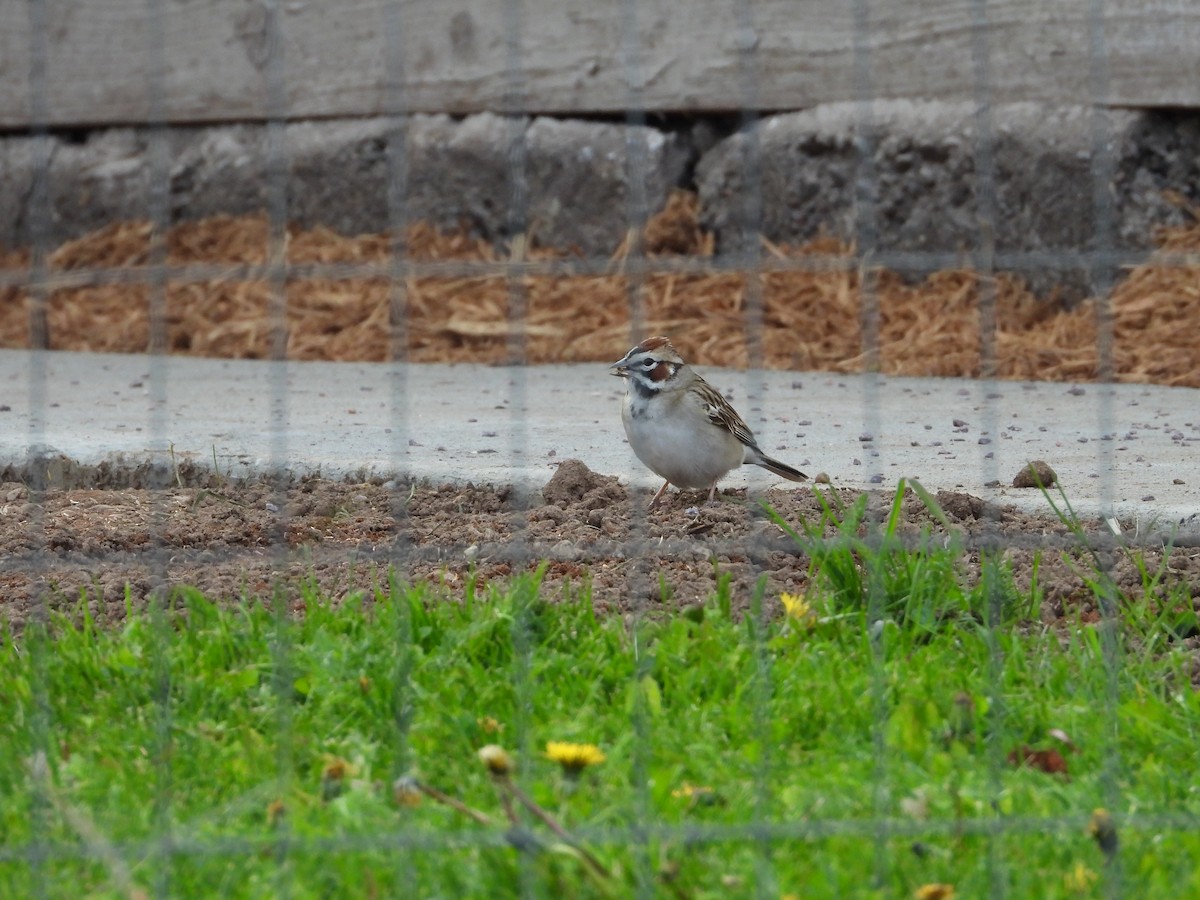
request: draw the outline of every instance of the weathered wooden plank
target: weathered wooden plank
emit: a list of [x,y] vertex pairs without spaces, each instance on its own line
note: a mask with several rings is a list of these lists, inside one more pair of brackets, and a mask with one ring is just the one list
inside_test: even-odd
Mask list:
[[[1111,0],[1103,4],[1103,22],[1092,23],[1090,0],[996,0],[980,8],[969,0],[893,0],[871,3],[865,31],[855,27],[854,4],[840,0],[338,0],[209,0],[203,4],[184,0],[36,0],[0,0],[0,127],[26,128],[35,119],[66,127],[146,121],[154,111],[154,73],[161,71],[159,113],[169,121],[186,122],[379,114],[390,109],[460,113],[517,108],[533,112],[576,113],[619,112],[636,105],[652,111],[801,108],[860,97],[1017,100],[1145,106],[1200,106],[1200,3],[1177,0]],[[39,45],[45,49],[45,82],[38,92],[30,80]],[[272,23],[277,23],[281,57],[271,66]],[[387,90],[396,73],[402,90]]]

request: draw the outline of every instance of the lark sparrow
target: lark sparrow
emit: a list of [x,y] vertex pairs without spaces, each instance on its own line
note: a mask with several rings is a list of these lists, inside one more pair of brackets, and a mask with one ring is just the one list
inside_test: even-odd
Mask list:
[[725,398],[684,362],[667,337],[649,337],[611,366],[612,374],[627,379],[627,388],[621,414],[629,444],[641,462],[666,481],[649,504],[653,509],[671,483],[682,489],[709,489],[709,502],[713,501],[718,480],[735,467],[748,463],[758,465],[787,480],[806,481],[807,475],[762,453],[752,432]]

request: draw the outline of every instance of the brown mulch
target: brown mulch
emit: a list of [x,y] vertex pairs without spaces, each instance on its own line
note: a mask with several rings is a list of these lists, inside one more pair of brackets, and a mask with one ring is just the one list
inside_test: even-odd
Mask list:
[[[514,303],[524,303],[522,357],[529,362],[610,361],[630,344],[630,277],[624,274],[627,246],[617,249],[607,273],[596,275],[471,276],[421,275],[394,287],[387,278],[287,278],[285,353],[292,359],[381,361],[398,355],[415,362],[508,362],[514,351],[509,322]],[[669,333],[685,355],[708,366],[747,364],[747,308],[762,291],[762,359],[769,368],[855,372],[870,366],[862,331],[864,270],[854,263],[854,249],[828,237],[797,247],[764,245],[768,260],[821,259],[848,263],[751,275],[730,271],[652,272],[634,283],[642,303],[642,333]],[[165,284],[165,339],[168,352],[201,356],[263,358],[273,353],[272,288],[266,281],[237,278],[237,266],[263,264],[268,257],[269,227],[265,217],[218,217],[177,225],[165,236],[167,263],[172,266],[206,264],[218,270],[202,281]],[[1184,255],[1185,266],[1155,259],[1124,274],[1111,297],[1114,376],[1121,381],[1200,387],[1200,223],[1159,234],[1162,250]],[[879,299],[879,369],[886,374],[972,377],[984,374],[980,346],[980,276],[969,270],[940,271],[913,285],[889,270],[870,270],[867,294]],[[1001,273],[989,284],[996,302],[995,375],[1002,378],[1089,381],[1100,377],[1095,300],[1068,308],[1050,298],[1035,298],[1017,278]],[[46,302],[51,347],[64,350],[143,352],[150,347],[149,287],[137,284],[96,284],[52,290]],[[144,222],[118,222],[57,248],[46,260],[50,274],[97,268],[138,269],[150,259],[151,226]],[[387,264],[393,248],[387,234],[344,236],[318,228],[287,231],[285,256],[289,264]],[[711,259],[714,241],[698,227],[696,196],[681,191],[648,225],[644,238],[650,260]],[[405,236],[406,254],[416,262],[504,263],[507,258],[487,242],[417,224]],[[30,346],[30,315],[21,285],[0,289],[0,347]],[[570,253],[517,246],[510,257],[533,261],[571,260]],[[28,252],[0,253],[0,268],[19,271],[28,266]],[[392,330],[393,306],[404,319],[403,329]]]

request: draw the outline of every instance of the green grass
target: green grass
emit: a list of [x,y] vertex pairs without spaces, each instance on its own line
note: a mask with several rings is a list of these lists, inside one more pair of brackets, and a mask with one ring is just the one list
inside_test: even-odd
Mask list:
[[[83,614],[2,638],[0,660],[0,896],[353,897],[909,896],[924,883],[953,883],[959,896],[1200,896],[1200,791],[1195,787],[1200,708],[1177,625],[1150,597],[1123,598],[1113,628],[1079,625],[1051,632],[1018,621],[1032,600],[1018,595],[999,564],[983,587],[958,584],[953,573],[961,551],[927,541],[908,551],[856,542],[847,528],[841,556],[815,557],[811,615],[788,621],[770,596],[761,615],[732,618],[727,595],[715,597],[702,615],[638,622],[595,616],[585,596],[547,598],[534,577],[477,596],[470,585],[454,597],[411,586],[333,607],[317,594],[276,599],[275,610],[303,600],[303,616],[284,615],[257,601],[217,604],[191,592],[170,615],[131,615],[120,628],[98,629]],[[579,853],[523,809],[513,830],[477,750],[500,743],[518,759],[517,784],[602,863],[607,875],[590,872]],[[597,744],[608,757],[572,784],[542,751],[554,739]],[[492,818],[490,827],[427,798],[416,808],[396,803],[391,783],[409,774]],[[1108,861],[1084,828],[1096,807],[1109,807],[1117,821],[1120,850]],[[1008,763],[1010,750],[1062,748],[1070,778]],[[1077,745],[1071,753],[1047,733],[1062,729]]]

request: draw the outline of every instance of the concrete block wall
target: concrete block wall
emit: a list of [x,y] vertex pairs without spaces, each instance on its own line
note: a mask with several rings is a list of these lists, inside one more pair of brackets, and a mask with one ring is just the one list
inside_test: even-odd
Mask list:
[[[403,196],[403,217],[449,227],[464,223],[482,237],[503,242],[516,231],[528,231],[541,243],[603,256],[613,252],[639,207],[657,211],[676,185],[699,190],[703,224],[716,232],[719,253],[742,253],[757,246],[756,228],[772,241],[802,241],[824,230],[893,257],[907,272],[970,260],[982,247],[994,251],[998,267],[1019,270],[1038,291],[1080,296],[1093,289],[1094,274],[1076,255],[1101,248],[1136,253],[1150,248],[1155,227],[1187,221],[1178,197],[1200,206],[1200,112],[1107,111],[1020,103],[996,106],[985,117],[965,103],[883,101],[871,104],[837,103],[760,119],[751,129],[731,132],[716,118],[663,127],[547,117],[510,119],[486,113],[460,118],[420,114],[403,120],[347,119],[288,123],[272,140],[261,124],[172,128],[166,162],[171,220],[264,210],[276,177],[286,186],[288,218],[303,226],[322,224],[344,233],[381,231],[389,227],[390,196]],[[121,128],[45,137],[10,136],[0,139],[0,245],[25,245],[39,220],[50,246],[115,220],[148,217],[153,176],[150,137],[143,129]],[[34,182],[41,158],[47,159],[48,215],[34,216]],[[514,210],[513,197],[525,196],[525,217]]]

